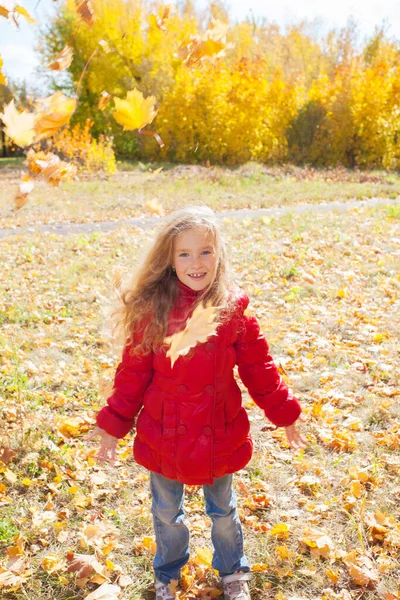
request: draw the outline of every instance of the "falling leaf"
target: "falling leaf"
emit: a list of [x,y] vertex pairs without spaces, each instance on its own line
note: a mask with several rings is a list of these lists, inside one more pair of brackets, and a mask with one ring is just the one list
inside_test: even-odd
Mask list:
[[151,13],[149,17],[149,22],[152,27],[157,26],[160,30],[165,31],[167,30],[165,23],[168,19],[170,15],[171,10],[172,6],[166,5],[168,6],[161,6],[158,14]]
[[79,0],[76,3],[78,13],[81,17],[84,22],[90,26],[94,25],[94,13],[92,5],[90,0],[84,0],[80,3]]
[[212,306],[210,302],[205,307],[199,304],[194,311],[191,317],[187,322],[184,330],[165,338],[164,342],[170,346],[166,355],[171,358],[171,366],[173,367],[178,358],[185,355],[194,347],[199,343],[204,343],[210,336],[215,335],[219,323],[215,321],[217,314],[218,308]]
[[112,97],[108,92],[104,91],[102,91],[99,101],[97,106],[100,111],[103,111],[105,108],[107,104]]
[[132,90],[128,91],[126,99],[121,99],[114,96],[115,110],[113,113],[115,119],[121,126],[122,124],[124,130],[129,130],[140,129],[153,121],[157,113],[154,109],[154,107],[156,100],[154,96],[148,96],[146,99],[141,92],[135,88]]
[[150,211],[152,213],[157,214],[162,217],[165,213],[165,211],[163,205],[155,198],[152,199],[145,202],[147,207]]
[[73,51],[71,47],[67,45],[63,49],[51,63],[49,63],[48,68],[56,71],[60,71],[64,70],[70,66],[72,62],[73,58]]
[[31,16],[25,7],[24,7],[20,5],[16,5],[13,9],[13,13],[14,12],[24,17],[31,24],[35,24],[36,20],[33,18]]
[[3,60],[0,54],[0,85],[7,85],[7,80],[6,76],[2,73],[3,61]]
[[[76,174],[77,170],[76,166],[71,163],[67,163],[63,161],[56,155],[51,153],[40,152],[36,153],[32,150],[27,154],[27,163],[30,169],[33,174],[42,176],[50,183],[55,186],[58,186],[60,182],[66,182],[73,178]],[[69,433],[65,429],[65,435],[72,435],[71,430]]]
[[4,6],[5,5],[0,5],[0,16],[5,17],[3,18],[8,18],[9,16],[9,9]]
[[226,46],[226,38],[228,29],[228,25],[217,20],[212,20],[209,29],[202,35],[193,35],[185,39],[180,46],[177,53],[178,57],[181,58],[186,65],[190,66],[199,64],[203,58],[221,55]]
[[68,123],[75,110],[77,102],[76,99],[67,97],[61,92],[58,92],[46,98],[39,98],[36,102],[37,113],[35,121],[35,130],[36,134],[35,141],[39,141],[53,135],[63,126]]
[[119,586],[107,583],[105,583],[96,590],[87,596],[86,595],[85,600],[118,600],[121,590]]
[[34,124],[35,126],[35,114],[25,111],[20,112],[16,109],[13,98],[10,103],[4,106],[4,112],[0,113],[0,117],[3,121],[5,125],[5,134],[12,139],[15,144],[22,147],[29,146],[34,141],[35,135]]

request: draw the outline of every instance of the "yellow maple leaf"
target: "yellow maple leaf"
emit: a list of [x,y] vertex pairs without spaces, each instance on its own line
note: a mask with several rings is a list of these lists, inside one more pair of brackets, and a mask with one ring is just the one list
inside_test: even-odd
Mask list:
[[124,130],[129,130],[140,129],[153,121],[157,113],[154,107],[156,100],[154,96],[148,96],[146,99],[141,92],[135,88],[132,90],[128,91],[126,99],[121,99],[114,96],[115,110],[113,113],[115,119],[121,126],[122,124]]
[[7,85],[7,80],[6,76],[2,73],[3,60],[1,56],[0,57],[0,85]]
[[69,67],[73,59],[73,51],[71,47],[67,45],[62,50],[54,59],[51,63],[48,64],[48,68],[57,71],[61,71]]
[[202,565],[206,566],[211,567],[212,563],[212,551],[208,548],[196,548],[196,553],[193,559],[193,562],[198,565]]
[[280,539],[284,539],[289,537],[289,527],[287,524],[283,523],[279,523],[275,525],[274,525],[272,529],[270,530],[270,534]]
[[27,111],[19,112],[15,106],[14,99],[12,99],[10,103],[4,106],[4,112],[0,113],[0,117],[6,126],[5,131],[6,135],[12,139],[14,143],[21,147],[28,146],[34,141],[35,133],[34,129],[35,115]]
[[35,130],[36,134],[35,141],[39,141],[53,135],[63,126],[68,123],[75,110],[77,103],[76,98],[68,98],[61,92],[58,92],[46,98],[40,98],[36,101],[37,113],[35,121]]
[[205,307],[201,303],[197,306],[192,315],[188,320],[184,329],[164,339],[164,343],[171,345],[166,355],[171,358],[171,366],[173,367],[178,358],[185,355],[194,347],[199,343],[203,343],[211,336],[216,334],[216,330],[219,324],[216,319],[218,309],[209,302]]

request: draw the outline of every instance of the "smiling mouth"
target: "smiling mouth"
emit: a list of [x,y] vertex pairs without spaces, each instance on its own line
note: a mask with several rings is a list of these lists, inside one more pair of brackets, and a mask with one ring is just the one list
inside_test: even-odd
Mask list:
[[193,279],[202,279],[206,274],[207,273],[203,273],[199,274],[189,274],[187,275]]

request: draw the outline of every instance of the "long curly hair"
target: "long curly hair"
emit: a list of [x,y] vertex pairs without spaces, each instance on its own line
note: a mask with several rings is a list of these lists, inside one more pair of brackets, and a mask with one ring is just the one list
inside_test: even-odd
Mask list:
[[229,264],[225,245],[215,213],[207,207],[197,206],[182,209],[172,213],[163,222],[148,252],[128,286],[120,292],[120,305],[114,313],[115,324],[134,354],[144,354],[161,346],[167,333],[168,325],[168,316],[178,296],[177,276],[172,269],[175,241],[178,236],[189,229],[201,229],[212,236],[216,248],[217,262],[214,280],[197,299],[197,303],[211,301],[212,305],[219,308],[219,321],[223,320],[234,307],[237,290]]

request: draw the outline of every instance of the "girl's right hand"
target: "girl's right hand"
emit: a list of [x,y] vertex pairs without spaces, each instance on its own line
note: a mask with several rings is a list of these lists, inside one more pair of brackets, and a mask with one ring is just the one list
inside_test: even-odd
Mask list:
[[119,439],[109,434],[104,430],[97,426],[86,438],[87,442],[98,435],[101,437],[101,443],[100,448],[97,454],[97,458],[98,462],[102,464],[109,460],[111,466],[115,466],[116,452],[116,447]]

